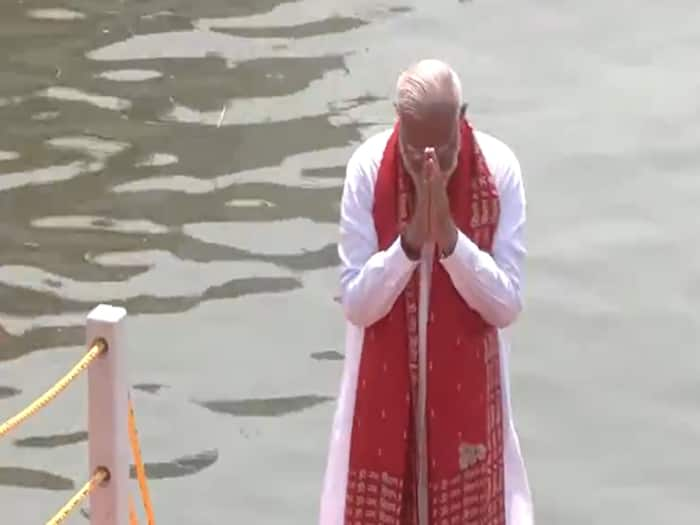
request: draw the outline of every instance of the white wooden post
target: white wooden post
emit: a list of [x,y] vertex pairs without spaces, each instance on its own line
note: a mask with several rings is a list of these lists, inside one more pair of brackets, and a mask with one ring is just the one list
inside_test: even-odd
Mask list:
[[90,477],[100,465],[109,469],[110,481],[90,494],[90,525],[128,525],[128,488],[130,461],[128,437],[128,388],[126,380],[126,352],[125,327],[126,309],[100,304],[91,311],[87,317],[86,336],[89,349],[98,337],[104,339],[108,346],[108,350],[92,363],[88,370],[88,420]]

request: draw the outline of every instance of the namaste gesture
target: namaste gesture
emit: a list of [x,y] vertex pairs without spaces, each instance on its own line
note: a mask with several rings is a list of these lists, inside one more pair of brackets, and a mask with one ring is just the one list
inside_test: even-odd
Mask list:
[[412,176],[415,188],[415,203],[413,215],[402,236],[402,245],[410,259],[418,259],[423,245],[429,241],[435,242],[440,253],[445,256],[451,254],[456,244],[458,236],[458,231],[451,214],[447,190],[447,186],[451,172],[441,169],[434,148],[428,146],[423,153],[422,169]]

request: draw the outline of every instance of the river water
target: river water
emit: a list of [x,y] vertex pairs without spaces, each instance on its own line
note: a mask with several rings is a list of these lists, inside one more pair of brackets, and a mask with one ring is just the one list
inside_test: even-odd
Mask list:
[[[160,523],[314,524],[330,426],[342,364],[343,320],[336,302],[338,205],[347,157],[360,140],[392,123],[391,93],[397,72],[417,58],[433,55],[450,61],[461,73],[474,124],[508,142],[522,162],[529,205],[526,311],[511,332],[514,407],[541,524],[700,524],[700,397],[697,308],[700,291],[700,253],[695,218],[700,197],[700,67],[700,8],[696,2],[530,0],[406,1],[241,0],[196,2],[152,0],[57,0],[53,2],[0,0],[0,420],[10,416],[49,386],[80,357],[86,312],[101,302],[128,308],[128,368],[156,514]],[[87,478],[86,382],[83,377],[55,402],[0,443],[0,504],[3,524],[43,524]]]

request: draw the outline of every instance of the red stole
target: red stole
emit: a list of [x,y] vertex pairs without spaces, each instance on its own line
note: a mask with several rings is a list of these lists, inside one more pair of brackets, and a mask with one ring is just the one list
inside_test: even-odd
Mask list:
[[[464,302],[437,258],[433,262],[427,334],[427,379],[425,423],[429,525],[505,525],[502,399],[497,331]],[[417,525],[416,440],[414,421],[418,383],[418,316],[419,272],[418,268],[387,316],[365,329],[359,369],[351,439],[345,525]],[[468,122],[461,123],[461,144],[457,169],[450,179],[448,189],[451,212],[458,227],[483,250],[490,252],[499,215],[499,201],[496,187]],[[395,241],[410,217],[413,198],[412,181],[404,172],[398,149],[398,123],[386,146],[375,186],[373,216],[380,250],[385,250]]]

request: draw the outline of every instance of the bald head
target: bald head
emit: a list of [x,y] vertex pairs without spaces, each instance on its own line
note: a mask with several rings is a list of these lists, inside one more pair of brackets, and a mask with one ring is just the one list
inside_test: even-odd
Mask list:
[[450,66],[444,62],[434,59],[426,59],[413,64],[399,76],[396,87],[396,108],[399,118],[408,118],[412,120],[424,121],[437,114],[441,115],[450,114],[457,116],[462,102],[462,87],[458,76]]

